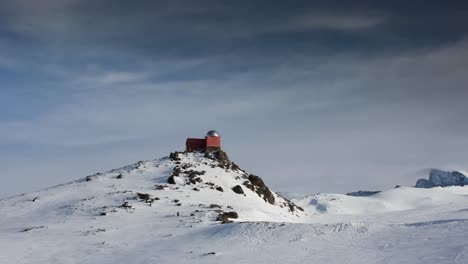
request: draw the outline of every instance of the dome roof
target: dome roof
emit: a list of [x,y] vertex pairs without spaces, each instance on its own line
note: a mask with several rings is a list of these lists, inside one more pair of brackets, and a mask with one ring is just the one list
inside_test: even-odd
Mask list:
[[210,130],[209,132],[208,130],[207,136],[214,137],[218,137],[220,136],[218,132],[214,130]]

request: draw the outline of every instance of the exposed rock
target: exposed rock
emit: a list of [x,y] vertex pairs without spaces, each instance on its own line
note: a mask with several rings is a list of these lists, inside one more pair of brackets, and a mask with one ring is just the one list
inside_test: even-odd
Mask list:
[[221,186],[217,186],[215,189],[218,191],[223,192],[224,191],[222,187]]
[[141,193],[137,193],[138,198],[144,200],[146,202],[152,202],[153,198],[152,200],[149,194]]
[[238,166],[231,162],[227,154],[227,153],[222,150],[221,150],[214,152],[210,153],[206,153],[205,156],[206,158],[210,158],[214,160],[218,161],[217,167],[214,163],[210,166],[213,168],[218,167],[225,169],[238,169]]
[[417,181],[415,187],[418,188],[430,188],[434,187],[434,184],[430,181],[426,179],[420,179],[418,180]]
[[21,231],[22,232],[26,232],[34,230],[41,229],[45,228],[45,226],[34,226],[32,227],[26,228]]
[[184,163],[186,164],[182,164],[181,167],[181,168],[185,170],[191,167],[192,165],[188,163]]
[[198,177],[194,178],[193,178],[189,180],[190,185],[191,184],[195,184],[203,182],[202,181],[202,179]]
[[267,202],[271,204],[275,204],[275,197],[259,176],[256,176],[252,174],[250,174],[248,178],[250,182],[250,184],[248,181],[244,182],[244,185],[248,188],[255,192]]
[[179,167],[175,167],[173,170],[173,171],[172,175],[175,176],[179,176],[181,172],[181,169]]
[[170,153],[169,158],[173,161],[180,161],[181,159],[179,156],[180,152],[172,152],[174,153]]
[[189,171],[184,171],[184,173],[186,173],[189,178],[194,178],[196,176],[200,176],[205,174],[207,172],[203,170],[204,171],[199,171],[191,170]]
[[209,208],[221,208],[221,206],[216,204],[210,204]]
[[139,169],[144,168],[144,161],[138,161],[135,165],[136,168]]
[[218,216],[217,221],[221,221],[222,224],[227,223],[231,223],[232,221],[228,219],[237,219],[238,217],[238,213],[236,212],[232,211],[230,212],[223,212]]
[[168,178],[168,183],[171,184],[176,184],[175,177],[176,176],[172,175]]
[[463,174],[459,172],[456,171],[448,172],[435,169],[432,169],[430,173],[429,180],[430,181],[436,186],[440,186],[444,187],[449,186],[463,186],[468,183],[467,181],[467,177]]
[[382,191],[362,191],[360,190],[356,192],[351,192],[346,194],[346,195],[351,196],[361,197],[370,196],[380,193]]
[[121,174],[118,175],[114,178],[118,179],[122,179],[123,177],[123,175]]
[[236,185],[236,186],[232,188],[233,191],[238,194],[244,194],[244,192],[241,186],[240,185]]
[[444,187],[451,186],[463,186],[468,185],[468,177],[461,173],[456,171],[448,172],[450,171],[444,171],[436,169],[432,169],[430,172],[429,179],[419,179],[416,183],[415,187],[420,188]]
[[127,201],[123,203],[120,207],[127,209],[131,209],[133,207],[127,202],[129,201]]
[[93,176],[87,176],[86,178],[85,176],[85,181],[89,181],[88,182],[93,180],[93,179],[97,177]]
[[240,169],[240,168],[236,163],[232,162],[231,163],[231,170],[239,170],[245,172],[244,170]]

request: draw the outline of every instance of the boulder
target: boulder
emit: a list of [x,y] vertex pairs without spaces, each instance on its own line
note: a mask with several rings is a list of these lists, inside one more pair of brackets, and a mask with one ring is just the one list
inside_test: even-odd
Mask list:
[[219,215],[217,219],[217,221],[221,221],[222,224],[226,223],[230,223],[233,222],[229,219],[237,219],[238,217],[238,213],[236,212],[232,211],[230,212],[224,212]]
[[176,184],[175,177],[176,176],[172,175],[168,178],[168,183],[171,184]]
[[145,202],[149,202],[151,199],[150,195],[145,193],[140,193],[138,192],[137,194],[138,198],[144,200]]
[[236,185],[236,186],[232,188],[233,191],[238,194],[244,194],[244,192],[241,186],[240,185]]

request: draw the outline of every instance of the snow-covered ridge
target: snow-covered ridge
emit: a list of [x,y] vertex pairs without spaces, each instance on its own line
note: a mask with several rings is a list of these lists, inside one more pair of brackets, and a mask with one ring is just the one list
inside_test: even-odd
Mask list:
[[217,221],[222,212],[235,212],[239,218],[224,219],[224,221],[250,221],[303,222],[306,215],[303,210],[284,198],[269,190],[258,177],[248,174],[228,159],[226,154],[221,160],[214,156],[208,157],[201,153],[172,153],[169,157],[148,161],[141,161],[135,164],[103,173],[98,173],[70,183],[61,185],[38,192],[0,201],[0,210],[6,210],[10,205],[15,207],[15,215],[24,211],[24,215],[37,213],[39,209],[41,217],[46,217],[52,214],[62,214],[64,218],[71,218],[78,215],[84,217],[108,217],[128,212],[138,211],[140,207],[151,207],[154,211],[164,208],[176,215],[184,211],[199,215],[204,214],[204,220]]
[[199,153],[172,153],[169,157],[141,162],[104,173],[100,173],[37,192],[0,200],[0,263],[48,264],[53,263],[214,263],[453,263],[468,263],[468,187],[459,186],[426,188],[400,187],[360,197],[341,194],[289,195],[291,202],[267,188],[261,179],[242,170],[223,154],[207,156]]

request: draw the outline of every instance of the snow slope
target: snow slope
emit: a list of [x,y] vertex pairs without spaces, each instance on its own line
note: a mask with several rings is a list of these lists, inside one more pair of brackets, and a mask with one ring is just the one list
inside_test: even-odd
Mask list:
[[[295,205],[273,192],[274,202],[270,203],[263,193],[257,194],[258,187],[249,187],[249,175],[229,161],[207,158],[200,154],[189,153],[143,162],[37,192],[0,200],[0,263],[234,263],[468,263],[468,187],[453,187],[425,189],[401,187],[366,197],[355,197],[337,194],[320,194],[293,199]],[[236,212],[240,216],[232,223],[222,224],[216,219],[224,212]],[[231,188],[240,185],[244,194],[235,193]],[[175,184],[167,183],[172,175]]]

